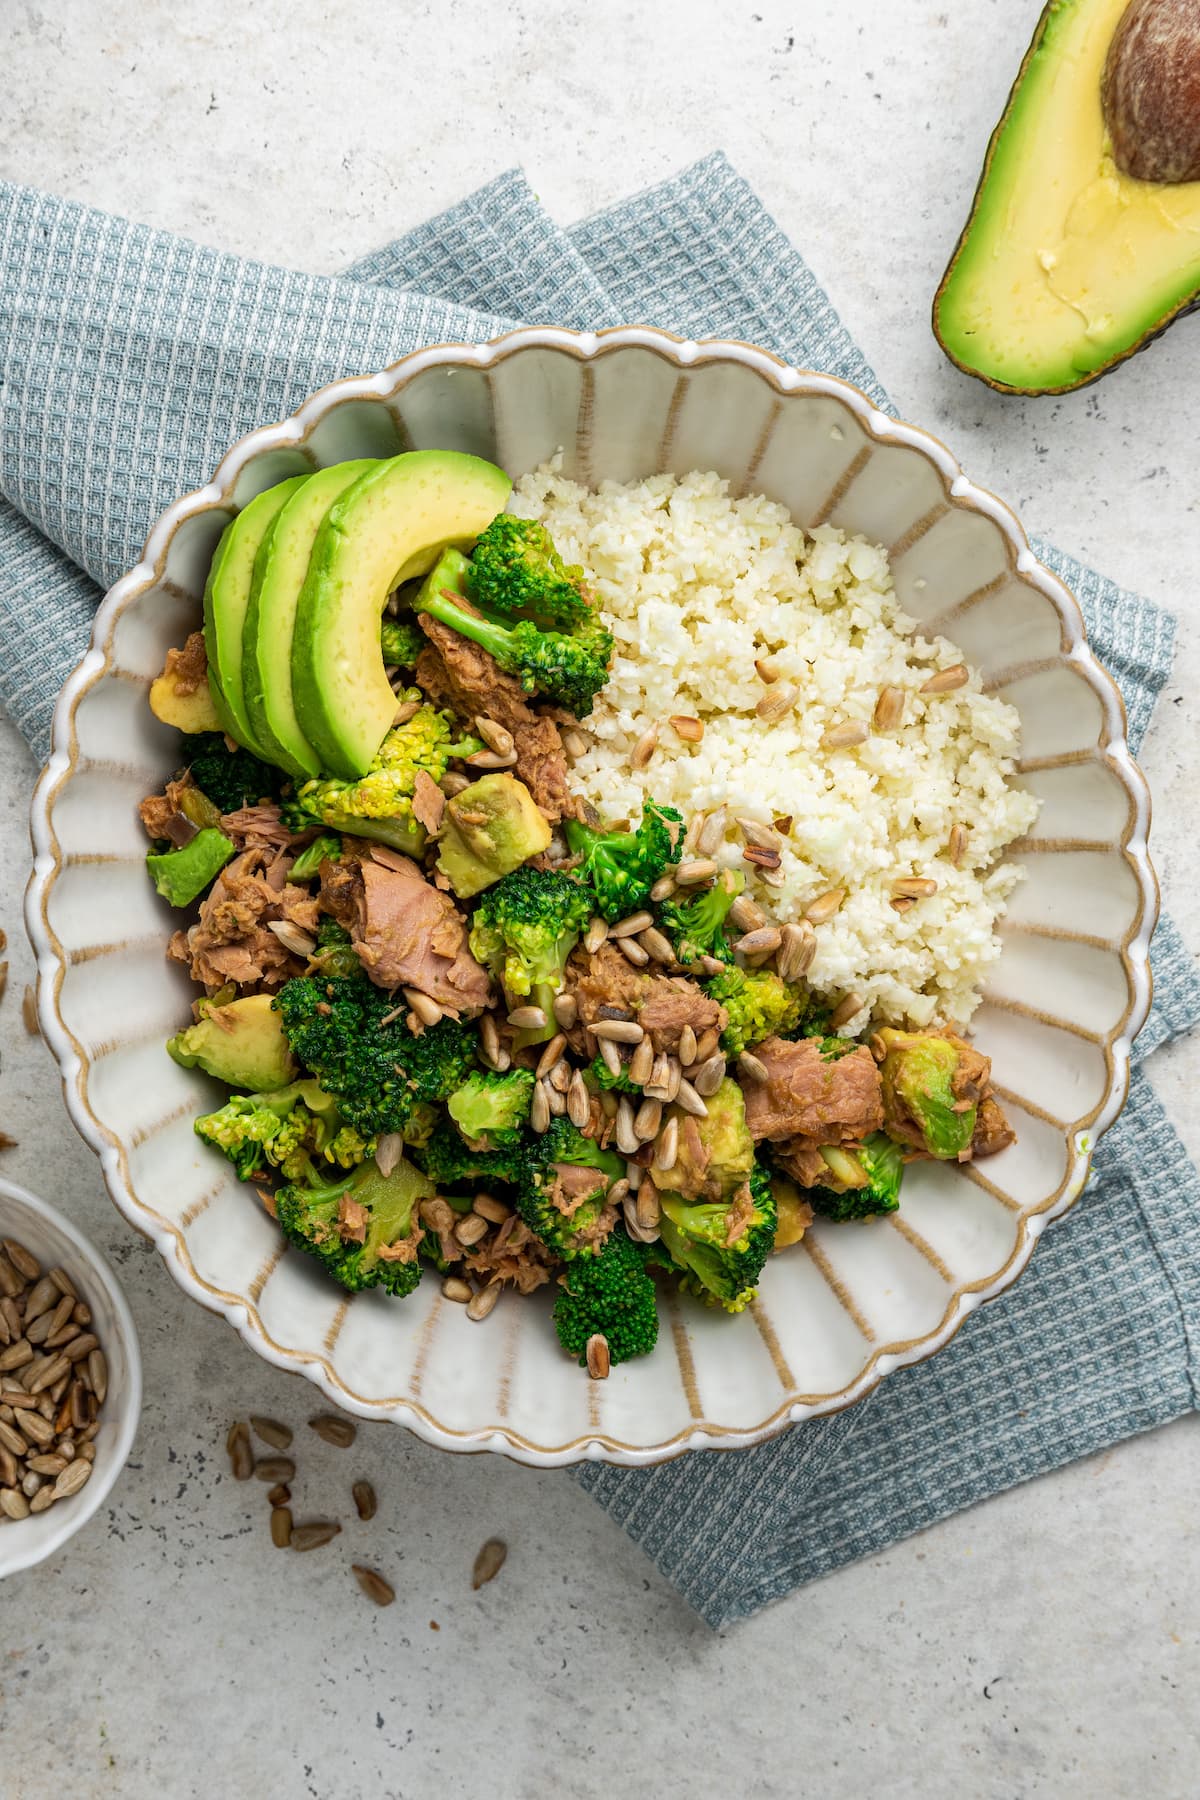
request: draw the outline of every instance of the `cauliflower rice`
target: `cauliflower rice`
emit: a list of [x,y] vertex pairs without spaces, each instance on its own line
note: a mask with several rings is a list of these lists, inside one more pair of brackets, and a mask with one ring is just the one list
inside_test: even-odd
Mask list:
[[[994,925],[1021,872],[997,858],[1037,817],[1037,801],[1010,782],[1020,741],[1016,709],[983,691],[977,671],[957,691],[925,696],[918,691],[933,672],[964,660],[948,639],[924,637],[895,601],[886,551],[829,526],[802,531],[783,507],[758,495],[734,500],[716,473],[659,476],[591,491],[563,478],[556,458],[517,483],[511,510],[546,522],[565,561],[583,564],[616,642],[611,677],[584,726],[590,747],[575,763],[576,783],[606,821],[639,815],[644,797],[672,804],[688,819],[724,806],[729,818],[718,861],[747,871],[747,890],[778,923],[799,917],[818,895],[843,887],[846,897],[834,916],[817,927],[818,949],[807,979],[823,994],[861,996],[864,1006],[843,1029],[852,1035],[877,1020],[923,1027],[936,1018],[965,1024],[978,1004],[979,985],[1000,951]],[[877,697],[886,684],[906,693],[901,723],[848,750],[821,747],[829,728],[852,720],[872,724]],[[768,880],[743,863],[738,816],[766,824],[789,817],[778,870]],[[779,722],[765,723],[754,711],[767,690],[754,665],[766,656],[801,690],[795,705]],[[937,893],[900,912],[892,904],[892,881],[912,876],[936,879]],[[647,768],[634,770],[633,749],[653,725],[660,734]],[[688,743],[668,722],[672,714],[701,719],[703,740]],[[968,832],[959,867],[951,863],[947,841],[956,822]]]

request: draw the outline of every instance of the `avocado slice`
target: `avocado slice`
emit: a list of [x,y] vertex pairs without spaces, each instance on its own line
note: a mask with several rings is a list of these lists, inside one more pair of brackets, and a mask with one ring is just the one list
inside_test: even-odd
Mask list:
[[1102,98],[1110,50],[1127,9],[1127,0],[1049,0],[988,149],[973,208],[934,300],[933,325],[942,348],[960,368],[1002,391],[1032,394],[1065,392],[1095,379],[1146,344],[1196,301],[1200,291],[1200,181],[1168,182],[1135,179],[1116,165]]
[[224,832],[214,827],[204,827],[183,847],[147,856],[147,868],[157,892],[175,907],[186,907],[208,888],[219,872],[235,855],[235,844]]
[[497,772],[485,775],[448,801],[438,845],[438,867],[460,898],[470,898],[548,847],[552,835],[550,826],[525,785],[511,775]]
[[291,652],[297,605],[317,533],[331,504],[358,478],[377,466],[378,459],[357,459],[323,469],[304,480],[279,511],[264,536],[255,557],[243,629],[242,679],[247,720],[266,757],[296,777],[319,775],[320,761],[300,728],[292,695]]
[[255,558],[265,534],[290,496],[310,478],[306,475],[290,478],[256,496],[227,526],[214,552],[204,593],[204,636],[209,668],[209,684],[221,728],[261,760],[271,760],[265,748],[253,734],[246,711],[242,677],[244,624]]
[[390,725],[397,703],[386,678],[380,642],[380,619],[387,596],[403,581],[429,570],[449,543],[467,550],[508,500],[511,485],[505,472],[475,456],[449,451],[415,451],[385,460],[357,480],[331,505],[317,534],[298,604],[292,643],[292,691],[300,728],[327,772],[353,779],[365,775]]
[[291,1052],[280,1015],[273,1008],[270,994],[257,994],[236,999],[224,1005],[207,1007],[198,1021],[175,1035],[165,1047],[174,1061],[185,1067],[199,1067],[232,1087],[253,1092],[269,1092],[289,1084],[296,1076],[299,1068]]

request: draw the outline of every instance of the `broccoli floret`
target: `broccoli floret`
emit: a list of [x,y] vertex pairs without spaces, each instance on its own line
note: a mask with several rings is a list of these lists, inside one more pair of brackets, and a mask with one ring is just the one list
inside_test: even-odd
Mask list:
[[771,1036],[785,1037],[794,1032],[804,1018],[808,1004],[806,989],[787,985],[774,971],[764,969],[745,970],[731,964],[706,984],[706,993],[725,1007],[728,1017],[721,1039],[721,1046],[728,1056],[736,1056],[749,1047]]
[[412,668],[428,641],[415,623],[408,619],[393,619],[384,615],[381,626],[381,647],[384,664],[390,667]]
[[415,1036],[400,1017],[388,1018],[397,1010],[386,992],[374,986],[361,971],[352,975],[298,977],[283,985],[274,1001],[294,1054],[337,1099],[343,1119],[369,1136],[396,1131],[415,1143],[427,1136],[433,1122],[432,1104],[444,1100],[460,1086],[474,1065],[474,1033],[468,1025],[447,1017]]
[[830,1172],[830,1182],[804,1190],[815,1210],[834,1220],[860,1219],[897,1210],[904,1167],[904,1148],[881,1132],[870,1135],[860,1147],[836,1146],[822,1147],[820,1153]]
[[530,1069],[513,1069],[506,1072],[476,1071],[447,1100],[447,1110],[462,1134],[484,1150],[511,1148],[521,1141],[523,1126],[529,1115],[535,1077]]
[[416,1159],[441,1194],[456,1187],[515,1183],[522,1176],[526,1159],[524,1140],[490,1151],[466,1143],[458,1130],[440,1120],[426,1141],[416,1151]]
[[642,1090],[631,1081],[624,1066],[619,1074],[613,1074],[599,1053],[590,1065],[586,1073],[598,1089],[642,1098]]
[[747,1183],[718,1203],[689,1201],[672,1192],[660,1193],[661,1212],[659,1253],[668,1259],[665,1265],[680,1272],[682,1288],[732,1313],[741,1312],[754,1297],[760,1273],[773,1245],[777,1219],[769,1169],[756,1165]]
[[724,961],[731,960],[732,951],[725,927],[730,908],[745,888],[745,878],[741,871],[724,870],[712,888],[688,900],[670,899],[660,907],[659,923],[674,944],[679,961],[687,965],[703,955],[709,955]]
[[307,882],[318,875],[321,862],[326,859],[337,860],[341,854],[341,837],[331,834],[322,834],[316,838],[297,855],[287,873],[287,881],[296,883]]
[[420,597],[420,609],[488,651],[501,669],[516,676],[526,692],[540,694],[581,718],[591,711],[595,693],[606,684],[613,645],[612,634],[593,618],[572,634],[544,630],[528,619],[507,625],[466,612],[449,588],[425,588]]
[[203,733],[189,740],[191,752],[190,772],[192,780],[217,807],[222,815],[262,800],[275,800],[285,777],[281,770],[267,766],[241,747],[230,750],[223,735],[219,733]]
[[[607,1200],[607,1189],[624,1175],[624,1160],[580,1132],[565,1116],[553,1117],[545,1134],[528,1138],[517,1184],[517,1211],[531,1231],[566,1261],[581,1255],[593,1255],[600,1249],[615,1222],[615,1210]],[[586,1184],[577,1185],[570,1172],[576,1169],[596,1171],[596,1179],[590,1190]]]
[[566,960],[588,922],[592,905],[587,890],[565,873],[520,866],[483,892],[476,908],[469,939],[470,952],[502,983],[509,1001],[540,1006],[547,1015],[546,1027],[527,1030],[517,1036],[518,1047],[548,1039],[557,1028],[552,1019],[553,1000],[561,987]]
[[416,1212],[421,1201],[434,1195],[433,1185],[410,1163],[402,1159],[386,1177],[372,1160],[363,1164],[349,1176],[320,1186],[290,1184],[279,1189],[274,1196],[277,1220],[288,1241],[320,1260],[327,1272],[350,1292],[377,1286],[398,1297],[406,1296],[418,1285],[421,1270],[416,1253],[423,1234]]
[[562,824],[570,850],[582,859],[576,874],[591,887],[597,910],[611,923],[645,907],[651,889],[671,860],[682,833],[683,822],[680,813],[673,807],[647,800],[643,805],[642,819],[636,831],[613,831],[570,818]]
[[289,1179],[301,1179],[307,1159],[324,1153],[338,1129],[337,1103],[314,1081],[302,1080],[270,1093],[233,1094],[222,1108],[194,1120],[195,1133],[227,1156],[243,1180],[268,1169],[282,1169]]
[[657,1339],[658,1323],[654,1284],[646,1271],[643,1253],[621,1228],[614,1229],[597,1257],[578,1257],[569,1264],[552,1313],[559,1339],[567,1353],[585,1366],[587,1343],[595,1333],[605,1336],[612,1364],[651,1352]]
[[[413,717],[388,732],[366,775],[353,782],[329,777],[305,782],[283,809],[284,821],[297,831],[318,824],[385,843],[405,853],[420,856],[427,833],[413,814],[412,800],[418,771],[424,770],[436,783],[443,779],[450,757],[470,754],[482,747],[480,739],[459,738],[450,714],[423,703]],[[412,687],[397,697],[401,701],[423,701],[421,690]]]
[[506,620],[523,616],[532,619],[540,628],[571,631],[591,619],[591,602],[583,584],[583,568],[564,564],[544,524],[502,512],[483,532],[473,553],[467,577],[468,596],[482,608]]

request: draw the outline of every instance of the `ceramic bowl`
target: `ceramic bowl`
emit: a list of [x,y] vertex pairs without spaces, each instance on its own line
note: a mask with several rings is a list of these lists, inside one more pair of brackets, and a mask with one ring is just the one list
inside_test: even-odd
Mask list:
[[142,1370],[136,1330],[125,1298],[107,1262],[64,1215],[31,1193],[0,1178],[0,1239],[11,1237],[31,1252],[46,1270],[61,1265],[92,1311],[95,1331],[108,1365],[108,1386],[95,1443],[93,1473],[80,1492],[27,1519],[0,1523],[0,1578],[36,1564],[59,1550],[101,1507],[125,1465],[134,1440],[141,1408]]
[[[1077,601],[1033,555],[1013,513],[970,481],[936,438],[881,414],[859,390],[736,342],[683,342],[643,327],[584,334],[532,328],[485,345],[426,348],[381,373],[327,386],[285,422],[258,430],[232,448],[207,486],[172,505],[150,532],[142,561],[111,589],[97,616],[92,647],[64,687],[33,815],[36,860],[26,912],[39,959],[39,1007],[75,1123],[100,1155],[114,1201],[153,1240],[184,1291],[227,1317],[264,1358],[307,1374],[335,1402],[366,1417],[393,1419],[447,1449],[494,1449],[542,1466],[595,1457],[636,1466],[703,1446],[744,1446],[861,1398],[888,1372],[945,1345],[973,1309],[1015,1282],[1045,1227],[1080,1195],[1095,1140],[1117,1115],[1126,1091],[1130,1045],[1149,1008],[1148,946],[1158,901],[1147,853],[1148,793],[1125,743],[1121,697],[1089,651]],[[192,1134],[192,1115],[217,1101],[217,1088],[166,1058],[162,1040],[186,1019],[194,990],[163,952],[174,921],[146,881],[136,805],[178,762],[178,739],[150,715],[145,694],[169,647],[196,626],[210,552],[233,511],[280,478],[352,457],[387,455],[416,446],[475,451],[519,475],[562,447],[567,473],[588,483],[703,467],[784,503],[802,525],[827,521],[889,546],[899,598],[908,612],[949,635],[1023,718],[1021,781],[1043,802],[1036,829],[1010,852],[1027,871],[1002,927],[1003,949],[974,1025],[1020,1142],[983,1166],[914,1165],[900,1215],[851,1226],[818,1223],[798,1250],[771,1260],[756,1304],[736,1319],[670,1306],[655,1355],[591,1383],[556,1348],[547,1299],[504,1299],[485,1325],[474,1324],[428,1280],[403,1306],[370,1293],[351,1300],[290,1251],[250,1192]]]

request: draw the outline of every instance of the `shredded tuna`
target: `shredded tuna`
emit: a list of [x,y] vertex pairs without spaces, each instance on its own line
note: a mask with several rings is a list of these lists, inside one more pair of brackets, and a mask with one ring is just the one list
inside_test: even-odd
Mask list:
[[727,1248],[732,1248],[742,1237],[746,1231],[754,1214],[754,1205],[751,1191],[748,1181],[740,1186],[734,1194],[730,1205],[725,1243]]
[[548,1281],[552,1272],[558,1265],[558,1260],[551,1251],[527,1230],[505,1234],[506,1226],[502,1226],[499,1231],[486,1240],[467,1257],[466,1266],[469,1273],[484,1280],[486,1285],[503,1284],[514,1286],[520,1294],[529,1294]]
[[346,1194],[342,1196],[339,1206],[338,1221],[339,1233],[343,1241],[361,1244],[365,1242],[366,1232],[370,1216],[366,1207]]
[[451,898],[428,882],[416,862],[399,855],[395,862],[345,855],[338,862],[321,865],[320,905],[351,933],[353,946],[374,984],[386,988],[413,986],[455,1013],[478,1014],[491,999],[491,980],[467,949],[467,924]]
[[208,665],[203,632],[197,631],[190,634],[181,649],[172,648],[167,651],[163,675],[174,678],[173,684],[176,693],[183,698],[193,694],[207,681]]
[[263,801],[221,816],[221,827],[240,849],[268,845],[283,849],[300,848],[311,838],[312,832],[294,833],[282,822],[279,806]]
[[156,841],[171,838],[172,821],[183,816],[180,802],[185,792],[193,786],[188,776],[168,781],[164,794],[149,796],[140,803],[138,810],[141,821],[149,837]]
[[306,932],[315,933],[318,917],[317,904],[306,888],[285,883],[287,859],[261,845],[242,852],[223,869],[201,903],[199,920],[188,930],[175,933],[168,948],[168,956],[189,965],[192,978],[212,993],[230,981],[242,988],[274,989],[305,970],[305,961],[286,949],[268,925],[273,920],[287,920]]
[[657,976],[653,978],[649,989],[638,1010],[638,1021],[651,1037],[657,1052],[678,1054],[681,1032],[689,1024],[699,1040],[709,1029],[724,1030],[727,1020],[726,1009],[701,991],[697,984],[685,978]]
[[998,1103],[990,1095],[984,1097],[979,1104],[975,1131],[970,1149],[972,1157],[982,1157],[996,1154],[1016,1142],[1016,1135]]
[[755,1047],[754,1053],[766,1070],[766,1080],[743,1082],[747,1124],[754,1139],[785,1140],[801,1135],[828,1144],[859,1140],[883,1126],[882,1087],[879,1070],[865,1045],[834,1061],[824,1060],[817,1039],[790,1042],[771,1037]]
[[446,803],[446,796],[426,770],[420,768],[416,773],[412,803],[413,816],[429,833],[434,834],[440,829]]
[[583,1204],[596,1193],[607,1189],[608,1183],[606,1175],[600,1170],[563,1163],[553,1163],[555,1179],[550,1190],[550,1197],[555,1207],[564,1217],[571,1219]]
[[416,1261],[419,1246],[424,1236],[424,1230],[415,1219],[409,1234],[390,1243],[380,1245],[377,1253],[380,1260],[407,1263]]

